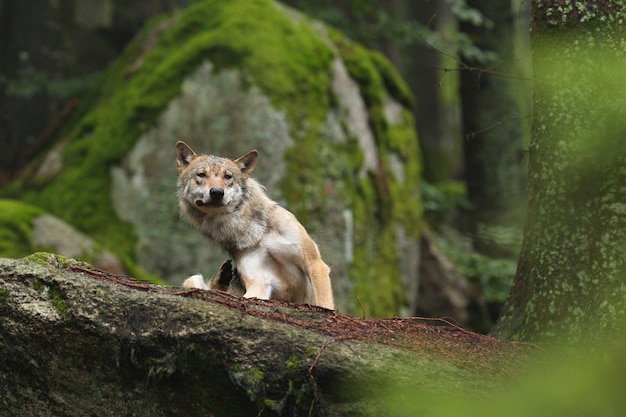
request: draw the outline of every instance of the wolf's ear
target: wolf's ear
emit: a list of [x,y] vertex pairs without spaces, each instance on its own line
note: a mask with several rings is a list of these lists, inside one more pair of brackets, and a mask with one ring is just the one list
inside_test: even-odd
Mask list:
[[242,173],[250,175],[254,169],[257,163],[259,154],[257,150],[252,150],[247,153],[234,161],[239,167]]
[[197,155],[192,148],[182,141],[178,141],[176,144],[176,163],[177,169],[179,173],[183,171],[185,167],[187,167],[191,162],[191,161],[197,157]]

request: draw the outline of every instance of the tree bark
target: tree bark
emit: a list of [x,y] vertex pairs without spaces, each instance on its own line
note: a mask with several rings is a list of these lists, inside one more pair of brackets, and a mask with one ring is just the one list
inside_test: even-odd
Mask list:
[[402,404],[390,404],[387,398],[401,387],[403,392],[432,396],[465,387],[478,394],[488,392],[508,381],[512,365],[524,357],[529,348],[464,331],[454,326],[432,327],[416,319],[359,319],[316,307],[238,298],[223,293],[156,286],[91,269],[88,265],[46,254],[37,254],[25,260],[0,259],[0,415],[9,416],[141,415],[146,416],[212,415],[217,416],[290,415],[402,415]]
[[625,315],[626,283],[626,148],[624,121],[626,117],[626,64],[623,47],[626,35],[622,22],[626,9],[621,1],[582,1],[568,7],[560,1],[542,1],[532,2],[532,48],[534,87],[532,135],[529,150],[529,197],[528,218],[515,281],[502,315],[492,333],[498,337],[527,341],[548,340],[577,345],[582,342],[614,339],[612,332],[620,329]]

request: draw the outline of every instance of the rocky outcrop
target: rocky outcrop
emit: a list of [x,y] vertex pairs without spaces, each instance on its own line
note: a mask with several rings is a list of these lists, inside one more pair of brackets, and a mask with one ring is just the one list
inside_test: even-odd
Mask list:
[[39,252],[28,259],[0,259],[0,415],[4,416],[55,417],[83,415],[202,416],[287,416],[420,415],[437,403],[448,404],[450,398],[472,398],[495,392],[510,381],[511,373],[532,348],[467,332],[457,327],[432,327],[413,319],[360,319],[320,308],[269,301],[245,300],[222,293],[158,286],[94,270],[87,264]]

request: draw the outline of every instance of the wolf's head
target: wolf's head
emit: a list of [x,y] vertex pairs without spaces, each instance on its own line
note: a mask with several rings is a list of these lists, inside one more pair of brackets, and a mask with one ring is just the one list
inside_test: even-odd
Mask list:
[[184,202],[207,214],[216,214],[220,212],[234,212],[245,198],[246,183],[255,167],[258,159],[258,152],[253,150],[235,160],[209,155],[199,155],[185,143],[179,140],[176,144],[176,164],[179,175],[178,182],[178,191],[179,201]]

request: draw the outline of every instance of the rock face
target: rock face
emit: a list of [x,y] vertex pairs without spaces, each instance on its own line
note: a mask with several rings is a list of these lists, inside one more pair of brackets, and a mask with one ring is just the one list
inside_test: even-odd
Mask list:
[[419,191],[420,158],[411,110],[412,100],[407,88],[385,58],[344,38],[341,34],[269,0],[247,1],[198,1],[182,12],[152,20],[110,68],[90,106],[65,131],[62,139],[30,179],[21,184],[19,197],[36,204],[71,223],[114,252],[136,260],[143,268],[176,284],[194,272],[211,276],[226,256],[208,245],[197,232],[189,229],[178,217],[175,193],[174,142],[184,140],[198,151],[234,158],[253,148],[260,150],[261,158],[253,176],[266,186],[269,195],[292,211],[312,234],[331,269],[337,305],[341,311],[371,315],[390,315],[413,311],[417,294],[419,244],[422,221]]

